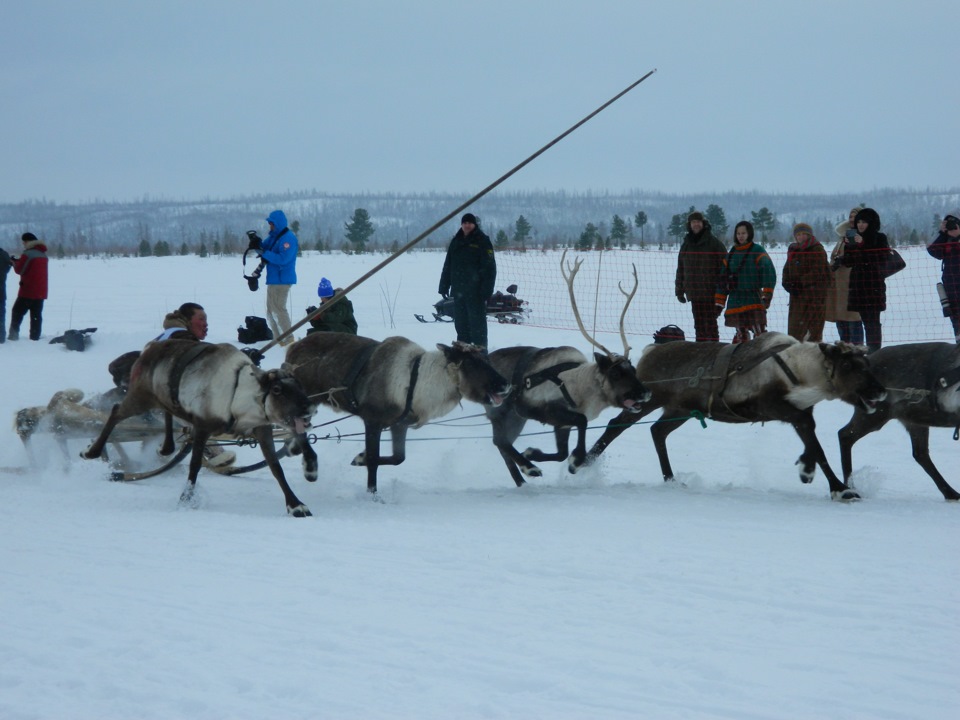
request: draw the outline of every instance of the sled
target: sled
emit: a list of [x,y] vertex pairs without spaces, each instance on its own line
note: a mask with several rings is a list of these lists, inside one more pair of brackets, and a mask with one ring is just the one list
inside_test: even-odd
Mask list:
[[[166,457],[156,453],[164,439],[164,418],[161,412],[153,411],[120,422],[112,434],[102,458],[113,468],[109,479],[120,482],[129,482],[151,478],[166,472],[188,458],[193,448],[191,427],[174,418],[174,452]],[[82,404],[83,392],[78,390],[66,390],[55,394],[48,405],[21,409],[15,415],[14,427],[24,445],[33,468],[41,465],[41,448],[34,447],[39,438],[52,439],[61,451],[64,464],[73,461],[80,453],[70,450],[70,441],[90,441],[97,436],[110,413],[93,403]],[[224,434],[211,437],[205,447],[203,467],[219,474],[230,476],[263,469],[268,465],[264,459],[248,464],[236,464],[236,454],[229,447],[255,447],[256,441],[251,438]],[[291,437],[286,430],[274,428],[274,440],[284,442],[277,452],[278,459],[289,455]]]
[[[498,291],[487,300],[486,314],[501,323],[508,324],[522,324],[530,311],[527,302],[516,297],[517,284],[512,284],[506,288],[506,293]],[[433,320],[428,320],[421,314],[415,314],[415,318],[422,323],[441,322],[454,322],[454,298],[444,298],[434,304]]]

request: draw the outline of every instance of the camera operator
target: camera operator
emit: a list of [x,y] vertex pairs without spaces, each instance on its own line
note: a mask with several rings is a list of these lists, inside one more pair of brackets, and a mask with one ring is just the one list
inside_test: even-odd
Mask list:
[[942,262],[942,282],[949,305],[948,309],[956,342],[960,345],[960,209],[953,209],[946,215],[940,225],[938,237],[931,242],[927,249],[929,254]]

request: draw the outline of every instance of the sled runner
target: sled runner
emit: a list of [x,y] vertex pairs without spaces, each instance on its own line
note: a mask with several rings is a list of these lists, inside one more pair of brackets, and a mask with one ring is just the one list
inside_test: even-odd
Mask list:
[[[516,297],[517,284],[512,284],[506,288],[506,293],[498,291],[487,300],[486,314],[494,318],[500,323],[521,324],[530,312],[527,302]],[[428,320],[421,314],[415,314],[416,319],[423,323],[438,322],[454,322],[454,298],[443,298],[434,305],[435,310],[432,314],[435,320]]]

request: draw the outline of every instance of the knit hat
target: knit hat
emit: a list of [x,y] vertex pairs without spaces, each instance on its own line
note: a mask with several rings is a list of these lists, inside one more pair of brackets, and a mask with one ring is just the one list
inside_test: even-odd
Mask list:
[[700,211],[695,211],[691,213],[687,217],[688,222],[695,220],[698,220],[702,222],[705,220],[704,216]]
[[463,215],[461,220],[461,224],[466,223],[470,223],[475,225],[479,224],[475,215],[471,213],[467,213]]
[[25,243],[33,241],[37,241],[38,239],[33,233],[27,232],[22,234],[21,240]]
[[793,235],[795,236],[799,233],[803,232],[808,234],[812,237],[814,235],[812,227],[806,223],[796,223],[793,228]]
[[318,296],[321,298],[328,298],[334,296],[334,290],[330,281],[325,277],[319,282],[318,289]]

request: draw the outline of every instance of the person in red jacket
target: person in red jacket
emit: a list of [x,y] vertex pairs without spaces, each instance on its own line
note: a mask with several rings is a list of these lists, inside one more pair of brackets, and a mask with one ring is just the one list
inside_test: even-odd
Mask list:
[[33,233],[27,232],[22,235],[23,253],[14,259],[13,268],[16,273],[21,276],[18,296],[12,308],[10,326],[8,336],[8,340],[18,340],[21,322],[29,311],[30,317],[29,339],[36,341],[40,339],[42,326],[42,315],[43,305],[48,293],[48,267],[47,248]]

